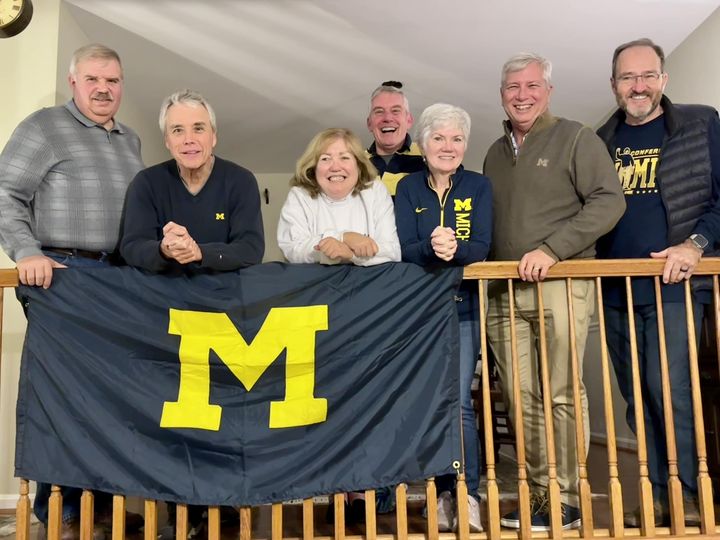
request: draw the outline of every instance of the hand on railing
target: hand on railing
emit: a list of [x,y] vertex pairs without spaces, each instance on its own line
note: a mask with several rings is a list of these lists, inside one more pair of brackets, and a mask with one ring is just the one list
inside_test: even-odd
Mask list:
[[518,272],[522,280],[532,282],[539,281],[543,281],[547,275],[549,268],[554,265],[557,261],[552,257],[540,249],[535,249],[525,254],[520,261],[518,265]]
[[661,259],[667,259],[663,271],[663,283],[677,283],[685,279],[689,279],[700,261],[704,252],[687,239],[684,243],[669,247],[659,252],[653,252],[650,254],[652,258]]
[[44,255],[35,255],[26,257],[17,260],[17,267],[20,284],[34,286],[40,286],[46,289],[50,287],[52,280],[53,268],[66,268],[66,266]]

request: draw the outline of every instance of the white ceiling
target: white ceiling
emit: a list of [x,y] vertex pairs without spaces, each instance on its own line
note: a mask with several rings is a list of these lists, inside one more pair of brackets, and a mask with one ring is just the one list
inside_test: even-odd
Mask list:
[[613,108],[614,100],[609,88],[610,60],[614,47],[636,37],[651,37],[669,53],[720,5],[720,0],[365,0],[361,1],[323,0],[65,0],[70,13],[90,40],[108,44],[120,51],[125,69],[126,95],[132,95],[143,113],[155,118],[163,97],[185,86],[201,91],[218,112],[219,136],[217,154],[233,159],[257,173],[289,172],[310,138],[322,128],[337,126],[352,128],[367,143],[372,142],[365,126],[370,92],[382,81],[390,79],[403,81],[413,114],[418,116],[424,107],[439,100],[461,106],[471,114],[473,125],[465,165],[479,170],[489,144],[499,136],[503,113],[499,103],[499,69],[508,56],[521,51],[535,51],[554,62],[552,111],[594,126]]

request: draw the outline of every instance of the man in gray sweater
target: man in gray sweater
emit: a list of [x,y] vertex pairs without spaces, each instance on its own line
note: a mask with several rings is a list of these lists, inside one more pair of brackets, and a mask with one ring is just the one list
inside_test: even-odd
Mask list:
[[[121,101],[123,85],[122,68],[118,54],[105,46],[94,44],[77,49],[71,61],[68,80],[74,97],[63,105],[42,109],[32,114],[18,125],[0,155],[0,245],[16,263],[22,285],[50,287],[55,269],[69,267],[101,267],[109,264],[108,257],[117,245],[123,203],[128,184],[143,166],[138,135],[115,119]],[[62,540],[79,538],[80,488],[63,487]],[[50,484],[39,483],[34,508],[36,515],[47,526]],[[104,538],[104,525],[110,524],[108,497],[98,497],[95,539]],[[136,518],[134,524],[127,523],[128,530],[140,524]]]
[[[501,98],[508,120],[504,122],[505,134],[491,146],[485,160],[484,173],[490,178],[493,188],[494,217],[492,249],[489,260],[519,260],[518,273],[522,281],[515,284],[515,316],[520,392],[528,476],[531,492],[531,530],[550,531],[548,495],[548,464],[546,454],[546,420],[544,416],[541,387],[538,300],[535,283],[544,280],[550,267],[560,260],[595,257],[595,241],[614,226],[625,209],[625,203],[613,164],[600,140],[591,129],[573,121],[553,116],[548,109],[552,89],[550,62],[536,54],[519,54],[509,59],[502,68]],[[576,420],[573,403],[573,388],[566,284],[564,280],[546,282],[542,286],[546,332],[548,366],[557,474],[561,497],[562,525],[565,530],[580,526],[577,462],[578,452],[575,436],[575,421],[583,421],[586,455],[589,429],[585,388],[580,379],[580,389],[583,417]],[[489,291],[488,334],[503,386],[506,405],[515,425],[515,397],[513,393],[509,295],[505,281],[490,283]],[[580,376],[582,380],[582,361],[589,323],[595,307],[595,288],[592,280],[574,279],[572,287],[575,333]],[[501,525],[520,529],[519,510],[502,517]]]

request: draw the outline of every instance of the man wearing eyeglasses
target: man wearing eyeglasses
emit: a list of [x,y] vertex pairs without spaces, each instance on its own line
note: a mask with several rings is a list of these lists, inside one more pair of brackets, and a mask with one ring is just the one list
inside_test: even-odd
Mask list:
[[[628,209],[614,229],[597,243],[598,258],[656,258],[665,260],[662,282],[662,306],[672,399],[679,474],[684,496],[685,521],[689,525],[699,525],[697,498],[697,465],[690,382],[683,279],[689,279],[703,255],[715,255],[720,233],[720,123],[716,109],[701,105],[675,105],[663,93],[669,77],[664,71],[663,48],[644,38],[620,45],[613,54],[611,85],[620,109],[598,130],[615,162]],[[650,479],[652,483],[656,526],[669,524],[668,477],[668,459],[664,418],[656,303],[653,279],[635,278],[632,291]],[[630,341],[624,280],[604,280],[605,322],[608,346],[622,394],[627,403],[627,423],[636,432]],[[703,304],[710,302],[709,282],[697,278],[693,280],[693,309],[698,340]],[[625,525],[640,527],[640,509],[625,514]]]

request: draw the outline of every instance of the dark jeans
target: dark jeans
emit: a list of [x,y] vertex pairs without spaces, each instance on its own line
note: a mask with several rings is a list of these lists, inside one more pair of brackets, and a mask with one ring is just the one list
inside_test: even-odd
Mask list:
[[[663,500],[667,499],[667,485],[669,477],[661,372],[660,365],[657,314],[654,306],[635,306],[635,323],[648,457],[649,477],[653,485],[653,492],[656,499]],[[663,303],[663,308],[669,377],[671,387],[672,403],[679,476],[685,493],[697,494],[697,461],[691,391],[685,306],[684,302]],[[632,383],[631,353],[627,310],[605,305],[605,322],[608,346],[621,393],[628,405],[626,415],[628,425],[636,434],[635,405]],[[695,341],[699,342],[703,305],[695,301],[693,308],[696,332]]]
[[[61,493],[63,498],[62,519],[66,521],[79,518],[80,513],[80,498],[82,494],[82,489],[65,486],[61,486]],[[33,510],[38,520],[47,525],[49,499],[51,492],[51,484],[38,482]],[[45,255],[62,264],[69,267],[109,267],[109,263],[106,259],[96,260],[79,257],[65,256],[55,253],[45,251]],[[112,497],[108,494],[96,492],[94,504],[96,511],[111,507]],[[53,459],[49,455],[47,459]],[[54,271],[64,271],[55,269]]]
[[[479,441],[475,413],[472,403],[471,389],[477,363],[479,348],[479,322],[471,321],[460,321],[459,329],[460,383],[459,393],[462,416],[463,450],[465,462],[465,474],[468,493],[476,498],[479,485]],[[438,495],[443,491],[454,491],[456,475],[443,475],[436,479],[437,491]]]

